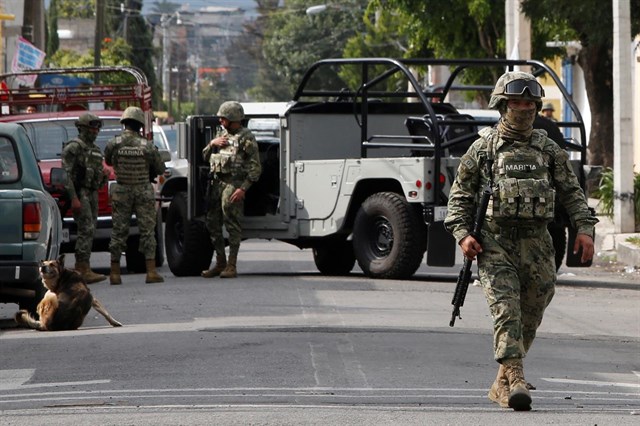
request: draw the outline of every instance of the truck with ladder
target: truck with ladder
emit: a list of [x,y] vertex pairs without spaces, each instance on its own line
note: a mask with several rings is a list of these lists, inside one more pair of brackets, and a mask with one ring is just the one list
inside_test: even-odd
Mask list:
[[[412,277],[423,262],[430,266],[454,266],[458,246],[442,224],[447,212],[448,194],[463,153],[478,136],[478,129],[496,124],[498,116],[485,108],[495,81],[506,70],[525,67],[548,85],[554,85],[572,113],[571,118],[557,123],[565,132],[565,148],[571,151],[572,163],[584,189],[585,184],[586,132],[580,112],[555,72],[544,63],[532,60],[476,59],[448,60],[432,59],[355,58],[320,60],[308,69],[291,101],[284,103],[245,104],[246,125],[255,132],[259,146],[263,170],[261,179],[246,193],[242,237],[279,240],[303,249],[311,249],[317,269],[325,275],[343,275],[351,272],[356,263],[367,277],[402,279]],[[204,222],[206,187],[210,168],[201,155],[202,148],[214,137],[219,122],[216,116],[198,115],[189,117],[179,127],[179,155],[189,161],[188,175],[165,183],[163,196],[172,199],[166,218],[165,239],[168,266],[176,276],[196,275],[209,266],[213,250]],[[567,220],[558,213],[554,241],[561,261],[575,234]],[[487,85],[469,84],[464,74],[484,77]],[[567,266],[577,266],[579,262],[568,249]],[[263,135],[264,123],[271,123],[271,135]]]

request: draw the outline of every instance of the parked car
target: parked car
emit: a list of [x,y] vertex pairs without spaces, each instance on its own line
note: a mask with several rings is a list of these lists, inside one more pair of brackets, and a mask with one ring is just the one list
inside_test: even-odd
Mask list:
[[168,150],[171,154],[171,161],[165,162],[166,169],[163,175],[159,176],[158,181],[156,198],[161,200],[162,215],[164,221],[169,204],[172,196],[162,196],[164,184],[172,177],[186,177],[188,170],[188,160],[179,157],[177,142],[177,125],[163,125],[154,128],[154,143],[159,150]]
[[[136,81],[131,84],[103,84],[80,87],[36,85],[36,87],[11,89],[7,91],[8,95],[0,98],[0,122],[14,122],[22,125],[33,143],[42,171],[44,182],[49,182],[51,169],[60,167],[63,144],[79,135],[74,123],[83,113],[92,112],[104,122],[96,142],[103,152],[108,141],[122,132],[120,120],[123,111],[128,105],[140,106],[144,112],[147,123],[144,136],[165,149],[161,154],[164,161],[170,161],[171,157],[159,125],[152,124],[151,93],[146,78],[138,69],[127,67],[100,67],[95,68],[61,69],[46,69],[29,71],[40,78],[53,75],[54,79],[66,74],[77,75],[90,75],[89,72],[100,73],[105,80],[108,76],[125,76]],[[96,252],[107,251],[112,231],[112,208],[109,196],[109,186],[116,181],[113,170],[105,165],[110,171],[109,185],[98,191],[99,212],[92,250]],[[61,252],[69,253],[74,251],[77,237],[77,229],[70,210],[70,201],[65,190],[54,191],[52,195],[59,200],[62,211],[64,240]],[[146,269],[144,255],[138,251],[139,235],[136,218],[133,216],[125,254],[127,271],[143,273]],[[159,225],[155,232],[158,243],[155,258],[157,267],[164,263],[163,234]],[[36,113],[24,113],[21,106],[28,103],[36,106]],[[1,75],[0,79],[10,81],[17,73]],[[161,209],[157,208],[157,217],[161,221]]]
[[[40,163],[44,181],[49,182],[52,169],[61,167],[61,155],[63,144],[77,136],[77,129],[74,123],[84,111],[72,111],[63,113],[56,113],[53,118],[50,113],[40,114],[31,114],[11,117],[24,127],[33,143],[37,157]],[[112,231],[112,207],[109,198],[108,186],[98,191],[99,203],[98,219],[92,249],[95,252],[107,251]],[[77,235],[77,228],[70,209],[70,202],[66,197],[66,191],[54,191],[53,195],[59,199],[63,215],[63,241],[62,252],[73,252]],[[122,132],[122,126],[119,121],[121,113],[117,111],[95,111],[103,122],[103,126],[95,142],[103,152],[108,141]],[[133,272],[145,272],[144,255],[138,251],[139,235],[136,221],[134,217],[131,224],[132,228],[125,253],[127,269]],[[155,259],[157,266],[161,266],[165,260],[159,243]],[[105,165],[111,172],[109,186],[115,181],[115,176],[111,167]],[[159,139],[156,145],[166,146],[160,134],[153,139]],[[161,244],[163,241],[162,232],[158,231],[155,236]],[[165,149],[167,159],[169,155]],[[160,133],[159,126],[156,130]]]
[[[21,309],[26,309],[33,313],[37,305],[46,291],[39,277],[39,265],[42,260],[56,259],[60,255],[63,236],[61,216],[58,204],[48,191],[52,188],[45,187],[34,149],[24,128],[17,124],[0,123],[0,215],[1,219],[0,224],[0,303],[18,303]],[[52,171],[53,184],[61,184],[64,179],[64,171],[60,168]]]

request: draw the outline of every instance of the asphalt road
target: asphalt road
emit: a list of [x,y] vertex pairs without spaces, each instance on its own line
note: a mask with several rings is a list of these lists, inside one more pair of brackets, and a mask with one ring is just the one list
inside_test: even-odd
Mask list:
[[[160,269],[166,280],[165,284],[144,284],[144,274],[123,275],[124,285],[116,287],[105,282],[91,285],[92,292],[125,327],[113,329],[93,310],[79,331],[46,333],[14,328],[11,318],[17,305],[0,305],[0,425],[69,424],[403,424],[637,424],[640,413],[640,307],[637,288],[560,285],[525,364],[526,379],[536,385],[532,412],[517,413],[499,408],[485,397],[498,366],[492,359],[489,313],[479,287],[471,287],[455,328],[448,327],[455,271],[421,271],[413,281],[371,280],[356,272],[348,277],[323,277],[316,272],[310,253],[279,243],[251,241],[243,243],[239,264],[240,278],[231,280],[173,277],[166,266]],[[92,262],[105,273],[109,258],[95,254]]]

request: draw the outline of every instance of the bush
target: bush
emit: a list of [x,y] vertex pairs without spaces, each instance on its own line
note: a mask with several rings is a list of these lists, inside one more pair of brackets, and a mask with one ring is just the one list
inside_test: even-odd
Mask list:
[[[600,212],[609,217],[613,217],[614,195],[614,186],[613,171],[611,168],[607,168],[602,171],[599,187],[594,192],[594,197],[599,199],[598,205]],[[634,172],[634,207],[636,230],[640,225],[640,174]]]

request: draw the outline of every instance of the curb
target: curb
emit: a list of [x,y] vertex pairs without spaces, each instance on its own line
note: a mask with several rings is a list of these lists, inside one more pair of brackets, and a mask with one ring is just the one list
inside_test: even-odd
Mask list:
[[617,258],[619,262],[636,268],[640,267],[640,247],[634,244],[630,243],[626,241],[618,241],[616,246]]

